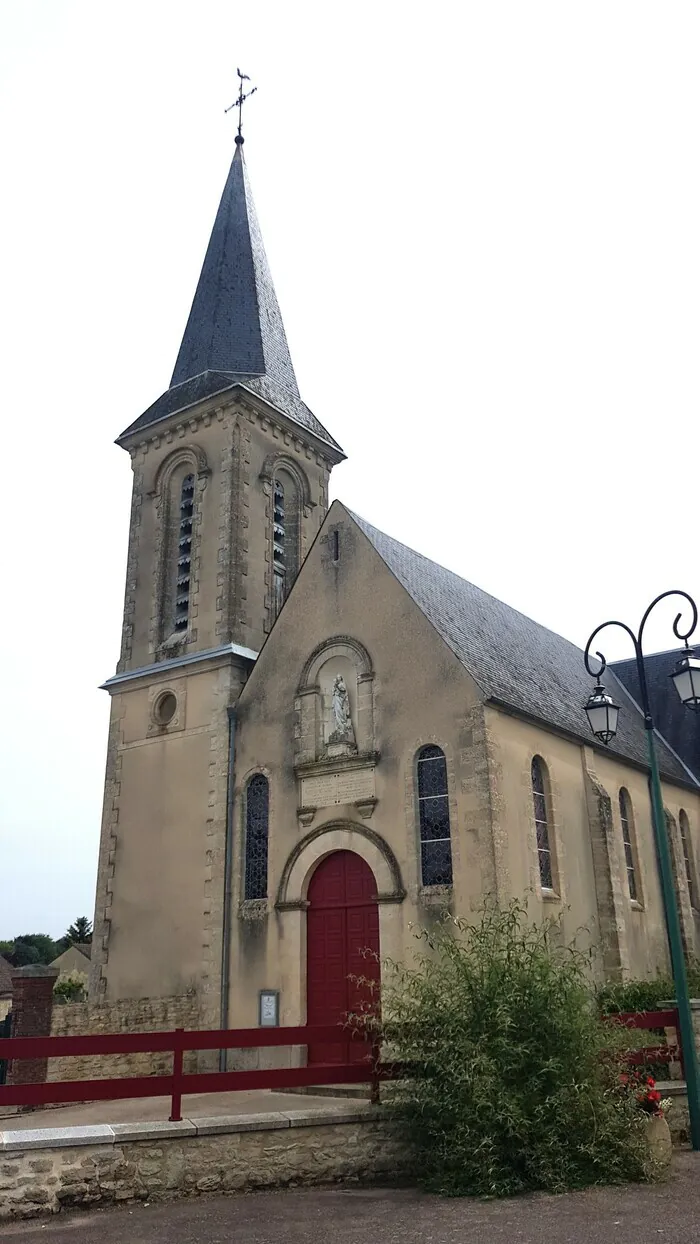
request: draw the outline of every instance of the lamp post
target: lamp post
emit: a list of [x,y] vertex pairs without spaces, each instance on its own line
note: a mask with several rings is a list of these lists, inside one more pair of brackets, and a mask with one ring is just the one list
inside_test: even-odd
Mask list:
[[584,661],[588,673],[596,679],[596,685],[585,707],[593,734],[607,746],[616,735],[619,708],[601,682],[607,664],[602,652],[594,652],[601,667],[594,671],[590,661],[592,644],[600,632],[610,626],[621,627],[631,639],[635,653],[648,748],[653,826],[659,863],[661,887],[677,1004],[685,1070],[692,1146],[694,1150],[700,1150],[700,1084],[681,930],[654,738],[654,728],[645,669],[643,647],[644,628],[651,612],[660,601],[671,596],[682,596],[691,608],[691,624],[686,631],[680,628],[682,613],[678,613],[673,624],[674,635],[685,645],[679,663],[671,677],[683,704],[694,711],[700,711],[700,661],[693,654],[688,642],[698,623],[698,610],[694,601],[685,591],[671,590],[661,594],[647,607],[636,635],[625,623],[613,620],[603,623],[594,630],[585,648]]

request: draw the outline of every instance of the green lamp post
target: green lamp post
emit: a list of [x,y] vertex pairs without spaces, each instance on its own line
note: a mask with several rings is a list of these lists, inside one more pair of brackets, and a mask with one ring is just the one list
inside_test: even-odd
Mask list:
[[671,596],[682,596],[691,608],[691,626],[685,631],[680,628],[682,613],[677,615],[673,624],[674,634],[685,646],[675,670],[671,676],[682,703],[693,711],[700,711],[700,662],[687,644],[697,625],[698,609],[692,598],[684,591],[672,590],[661,594],[648,606],[636,635],[625,623],[613,620],[603,623],[594,630],[586,645],[584,660],[587,671],[597,682],[585,708],[593,734],[607,746],[616,735],[619,710],[601,681],[607,661],[601,652],[594,652],[600,667],[594,671],[590,660],[592,644],[602,630],[610,626],[621,627],[633,642],[640,687],[649,758],[652,819],[658,855],[661,886],[677,1005],[686,1079],[692,1147],[700,1151],[700,1081],[680,923],[654,737],[654,726],[648,690],[642,644],[645,625],[651,612],[660,601]]

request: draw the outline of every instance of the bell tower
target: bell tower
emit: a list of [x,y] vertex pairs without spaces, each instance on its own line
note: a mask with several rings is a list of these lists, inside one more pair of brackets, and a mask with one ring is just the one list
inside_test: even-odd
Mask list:
[[103,684],[112,700],[96,899],[91,998],[188,998],[204,1026],[218,1026],[225,896],[229,766],[232,746],[230,713],[326,513],[330,470],[345,454],[301,399],[254,207],[239,135],[169,388],[116,441],[131,457],[133,486],[121,652],[116,673]]

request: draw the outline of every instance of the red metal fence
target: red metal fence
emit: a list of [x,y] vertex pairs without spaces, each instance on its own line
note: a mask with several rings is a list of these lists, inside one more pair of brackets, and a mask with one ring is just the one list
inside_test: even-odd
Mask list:
[[[378,1099],[379,1083],[401,1074],[399,1065],[380,1062],[380,1048],[359,1031],[340,1026],[308,1026],[204,1031],[173,1030],[168,1032],[0,1039],[0,1059],[16,1062],[74,1056],[172,1052],[173,1065],[171,1074],[0,1085],[0,1106],[34,1106],[117,1099],[171,1096],[171,1121],[181,1121],[181,1096],[253,1089],[279,1089],[332,1084],[371,1084],[372,1101]],[[263,1070],[193,1073],[183,1073],[184,1051],[306,1046],[312,1045],[337,1045],[346,1051],[347,1061]],[[609,1015],[605,1021],[640,1030],[675,1029],[677,1042],[631,1050],[625,1057],[633,1065],[679,1062],[684,1075],[677,1009],[663,1011]],[[350,1047],[355,1055],[355,1061],[348,1060]]]
[[[275,1089],[332,1084],[372,1084],[372,1100],[377,1100],[379,1081],[392,1078],[398,1068],[379,1062],[379,1047],[358,1032],[339,1026],[305,1027],[188,1031],[179,1028],[171,1032],[92,1035],[65,1037],[25,1037],[0,1040],[0,1060],[35,1060],[69,1056],[173,1052],[173,1073],[166,1075],[89,1079],[0,1086],[0,1106],[35,1105],[166,1096],[171,1096],[170,1121],[181,1121],[181,1099],[184,1094],[224,1092],[253,1089]],[[183,1073],[183,1055],[186,1050],[214,1050],[300,1046],[307,1047],[311,1044],[336,1044],[347,1051],[351,1045],[358,1061],[247,1071],[234,1071],[187,1074]]]
[[681,1073],[684,1079],[685,1074],[679,1027],[678,1012],[676,1008],[663,1011],[612,1014],[605,1017],[606,1022],[619,1024],[627,1028],[646,1030],[675,1029],[676,1039],[673,1043],[667,1040],[665,1044],[646,1047],[629,1051],[625,1056],[627,1062],[636,1066],[659,1063],[679,1062],[681,1069]]

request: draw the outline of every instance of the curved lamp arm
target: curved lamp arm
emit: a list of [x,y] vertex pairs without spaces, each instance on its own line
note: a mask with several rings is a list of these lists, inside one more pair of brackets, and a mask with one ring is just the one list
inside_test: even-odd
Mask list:
[[682,611],[677,614],[673,623],[673,632],[679,640],[687,645],[688,640],[696,628],[698,621],[698,610],[694,600],[688,593],[680,589],[671,589],[656,597],[648,607],[642,619],[639,630],[638,642],[641,651],[644,629],[649,616],[659,602],[671,596],[680,596],[690,605],[691,615],[691,623],[687,630],[681,630],[679,626],[682,616]]
[[584,662],[588,673],[597,680],[601,678],[607,666],[606,657],[598,650],[594,654],[601,664],[599,671],[591,668],[590,659],[591,647],[598,634],[608,627],[618,627],[624,630],[631,638],[635,651],[635,655],[639,656],[639,641],[627,624],[617,620],[609,620],[599,625],[591,635],[586,645],[584,656]]

